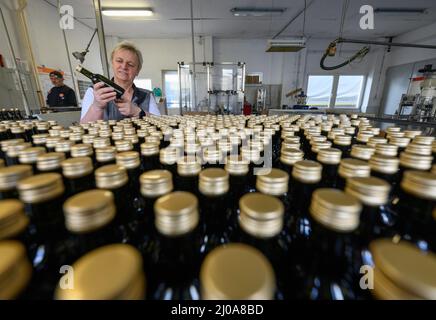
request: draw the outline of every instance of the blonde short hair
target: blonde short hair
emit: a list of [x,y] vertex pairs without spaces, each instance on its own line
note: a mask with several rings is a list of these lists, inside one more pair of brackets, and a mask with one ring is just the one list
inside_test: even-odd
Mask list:
[[141,51],[132,43],[127,41],[123,41],[119,43],[118,43],[112,51],[111,56],[111,60],[113,60],[114,54],[116,51],[121,50],[127,50],[136,54],[139,63],[138,68],[138,73],[141,69],[143,64],[143,59]]

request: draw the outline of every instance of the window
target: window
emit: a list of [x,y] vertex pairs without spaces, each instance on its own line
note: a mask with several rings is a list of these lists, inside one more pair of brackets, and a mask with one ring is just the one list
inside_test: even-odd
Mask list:
[[365,77],[362,75],[330,75],[326,76],[314,75],[309,75],[307,89],[307,104],[311,106],[327,108],[331,107],[338,108],[359,108],[363,90]]
[[339,76],[338,84],[336,93],[336,97],[334,106],[337,107],[354,108],[358,108],[362,91],[363,82],[364,78],[363,76]]
[[307,104],[311,106],[322,107],[329,107],[331,98],[334,76],[309,76],[307,91]]
[[179,98],[179,82],[178,75],[177,71],[169,70],[165,70],[167,71],[163,71],[164,93],[166,97],[166,101],[168,109],[169,108],[179,108],[180,103]]
[[134,80],[134,82],[135,86],[152,91],[153,90],[152,85],[151,79],[138,79],[140,78]]

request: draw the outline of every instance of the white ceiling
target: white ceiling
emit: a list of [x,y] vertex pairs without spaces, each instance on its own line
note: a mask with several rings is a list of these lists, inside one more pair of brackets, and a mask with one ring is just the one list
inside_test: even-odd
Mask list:
[[[215,37],[232,38],[269,38],[274,35],[304,7],[304,0],[193,0],[194,6],[194,18],[199,19],[194,23],[195,35],[210,35]],[[343,31],[343,37],[373,38],[398,35],[418,28],[436,22],[436,0],[350,0],[346,15]],[[125,38],[174,38],[190,36],[190,0],[122,0],[101,0],[102,6],[119,7],[122,2],[122,7],[152,7],[155,13],[153,17],[141,20],[113,18],[104,17],[105,34]],[[344,0],[315,0],[307,11],[305,31],[305,36],[320,38],[331,38],[339,35]],[[401,16],[375,16],[375,30],[360,30],[359,25],[360,16],[359,11],[360,5],[370,4],[375,8],[379,7],[400,8],[427,8],[429,13],[424,15],[407,17]],[[287,9],[282,16],[272,18],[234,17],[229,10],[234,7],[283,7]],[[73,5],[76,18],[90,26],[95,28],[95,18],[93,4],[93,0],[61,0],[62,4]],[[301,36],[303,32],[303,17],[299,16],[279,37]],[[43,0],[56,5],[57,0]],[[308,4],[313,0],[307,0]]]

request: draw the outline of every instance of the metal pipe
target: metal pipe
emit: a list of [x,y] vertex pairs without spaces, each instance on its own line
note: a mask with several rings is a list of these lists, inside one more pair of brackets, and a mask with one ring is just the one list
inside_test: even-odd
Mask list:
[[338,40],[337,38],[337,43],[349,43],[364,44],[377,45],[381,45],[390,47],[391,46],[406,47],[419,48],[432,49],[436,49],[436,46],[432,45],[411,44],[409,43],[400,43],[386,42],[367,40],[363,40],[349,39],[339,38]]
[[93,0],[94,8],[96,19],[96,24],[98,32],[98,36],[100,47],[100,53],[103,71],[104,75],[109,78],[109,64],[108,62],[106,46],[104,29],[102,16],[101,13],[101,1],[99,0]]
[[294,21],[310,7],[315,1],[316,0],[312,0],[312,1],[295,15],[280,31],[275,34],[272,38],[273,39],[277,38],[280,34],[284,32]]
[[30,60],[32,73],[34,77],[37,89],[36,93],[39,101],[40,107],[45,106],[45,100],[43,96],[42,91],[41,85],[39,80],[39,76],[35,59],[32,48],[30,37],[28,30],[27,23],[27,19],[24,13],[24,9],[26,8],[27,4],[27,0],[20,0],[19,3],[20,8],[18,10],[18,17],[21,24],[24,40],[25,45],[26,45]]
[[190,0],[190,4],[191,22],[191,34],[192,46],[193,66],[193,99],[192,103],[195,111],[197,110],[196,107],[196,70],[195,65],[196,61],[195,54],[195,47],[194,30],[194,26],[193,7],[193,0]]
[[0,6],[0,12],[5,30],[6,33],[9,46],[14,62],[16,75],[18,76],[18,80],[19,86],[23,96],[24,105],[24,109],[26,113],[27,116],[30,116],[30,111],[28,102],[27,97],[25,93],[24,87],[18,67],[15,53],[10,36],[10,34],[4,17],[3,10]]
[[[70,57],[70,52],[66,36],[65,29],[63,28],[61,28],[65,45],[65,50],[66,48],[68,62],[72,79],[73,85],[75,89],[76,101],[78,101],[80,100],[79,89],[78,83],[74,73]],[[58,10],[60,18],[62,18],[61,11],[60,12],[61,5],[61,1],[59,0],[57,2],[58,6]]]

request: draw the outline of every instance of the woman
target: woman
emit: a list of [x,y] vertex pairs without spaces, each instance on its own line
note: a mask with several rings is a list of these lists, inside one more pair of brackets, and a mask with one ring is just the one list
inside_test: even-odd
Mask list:
[[120,100],[117,100],[115,91],[111,88],[105,87],[103,82],[96,83],[93,87],[88,89],[82,102],[81,118],[80,122],[85,123],[97,120],[121,120],[128,117],[141,117],[149,114],[160,115],[159,111],[152,92],[144,89],[138,88],[134,85],[134,80],[141,70],[143,61],[141,52],[132,44],[128,42],[120,42],[113,50],[111,56],[112,67],[114,74],[113,81],[125,89],[125,92]]

